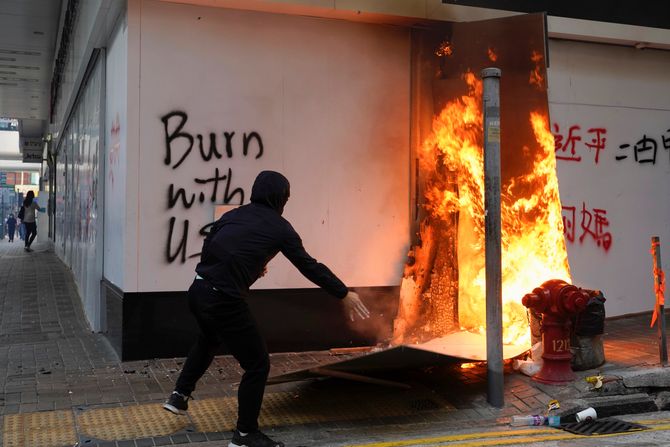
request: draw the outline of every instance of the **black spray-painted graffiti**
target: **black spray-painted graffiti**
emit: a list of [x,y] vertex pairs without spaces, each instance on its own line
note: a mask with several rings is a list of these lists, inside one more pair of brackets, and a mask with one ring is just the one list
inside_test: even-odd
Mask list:
[[[188,119],[188,115],[184,112],[180,111],[173,111],[163,116],[161,120],[164,126],[166,146],[166,157],[164,161],[166,165],[172,165],[172,155],[173,151],[172,144],[176,139],[185,139],[188,143],[188,147],[183,153],[181,157],[172,167],[173,170],[179,167],[186,158],[192,151],[194,143],[194,136],[187,132],[182,131]],[[217,150],[217,134],[212,132],[209,135],[209,149],[205,151],[202,134],[196,134],[200,153],[203,160],[209,162],[214,155],[218,160],[224,156]],[[263,144],[260,136],[257,132],[243,133],[243,156],[247,156],[252,143],[256,143],[258,151],[255,157],[257,159],[263,156]],[[227,132],[223,131],[223,136],[225,140],[225,151],[228,158],[233,158],[233,138],[236,132]],[[178,122],[175,129],[170,132],[170,120],[174,121],[175,117]]]
[[[238,154],[247,158],[251,150],[253,159],[262,158],[264,150],[262,138],[256,131],[242,133],[241,153],[234,151],[237,140],[234,131],[225,131],[218,135],[212,131],[208,135],[209,144],[204,143],[205,137],[201,134],[192,134],[184,130],[189,117],[184,111],[173,111],[161,117],[165,136],[165,153],[164,164],[175,170],[184,162],[191,153],[196,142],[202,162],[213,162],[225,157],[231,159]],[[193,192],[170,183],[167,190],[167,209],[171,210],[178,206],[188,211],[195,203],[201,204],[207,201],[212,203],[240,205],[244,203],[245,193],[243,188],[233,186],[233,170],[229,167],[222,172],[217,165],[214,169],[214,176],[193,179],[199,191]],[[178,259],[182,263],[186,263],[190,219],[184,219],[181,223],[182,232],[178,234],[177,225],[177,217],[171,216],[169,220],[169,227],[165,254],[167,262],[171,263]],[[199,235],[205,236],[213,221],[199,229]],[[201,253],[193,253],[188,258],[198,257]],[[222,153],[218,148],[218,141],[221,141]],[[205,191],[200,190],[204,187]]]
[[[656,138],[650,137],[644,134],[642,138],[637,141],[633,146],[633,153],[635,162],[642,164],[650,163],[650,164],[655,165],[659,148],[660,147]],[[618,161],[626,159],[632,144],[627,143],[619,145],[619,153],[623,155],[618,155],[614,158]],[[670,150],[670,129],[667,129],[667,134],[661,135],[660,140],[663,149]]]

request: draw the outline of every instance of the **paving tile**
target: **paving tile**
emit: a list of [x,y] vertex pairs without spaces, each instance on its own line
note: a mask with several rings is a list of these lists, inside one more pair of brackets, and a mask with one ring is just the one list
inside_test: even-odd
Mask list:
[[206,436],[208,441],[217,441],[222,440],[227,438],[226,434],[222,432],[209,432],[205,433]]
[[518,400],[515,400],[510,403],[521,412],[526,414],[530,413],[533,409],[527,405],[522,401]]
[[530,396],[524,399],[523,398],[524,405],[525,404],[529,407],[535,410],[546,410],[546,404],[542,402],[533,396]]
[[20,409],[20,405],[18,404],[7,404],[9,405],[0,406],[0,414],[6,414],[4,415],[19,413]]
[[518,391],[513,391],[514,395],[520,399],[524,399],[531,396],[537,395],[537,394],[541,392],[532,386]]
[[184,444],[189,443],[189,439],[187,435],[185,434],[179,434],[175,435],[171,435],[170,437],[172,441],[172,443],[176,445],[179,444]]
[[187,436],[190,442],[202,442],[207,441],[207,436],[203,433],[188,433]]
[[152,438],[145,438],[141,439],[136,439],[135,442],[137,447],[153,447],[155,446],[154,441]]
[[162,437],[157,437],[153,439],[154,443],[155,447],[156,446],[173,445],[172,440],[169,436],[166,436]]

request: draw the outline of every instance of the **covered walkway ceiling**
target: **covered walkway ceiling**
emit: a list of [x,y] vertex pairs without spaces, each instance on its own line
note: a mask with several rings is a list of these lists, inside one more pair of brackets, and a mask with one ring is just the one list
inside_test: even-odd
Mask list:
[[[46,131],[49,114],[49,102],[50,83],[60,15],[61,0],[0,0],[0,117],[19,119],[20,135],[26,137],[42,137]],[[40,164],[25,164],[21,162],[17,137],[0,138],[0,170],[37,170]]]
[[0,116],[13,118],[35,120],[47,120],[49,112],[49,95],[52,66],[60,13],[61,0],[1,0],[0,5]]
[[0,117],[15,118],[20,120],[21,136],[41,136],[45,128],[49,113],[49,96],[52,67],[60,14],[61,0],[0,0]]

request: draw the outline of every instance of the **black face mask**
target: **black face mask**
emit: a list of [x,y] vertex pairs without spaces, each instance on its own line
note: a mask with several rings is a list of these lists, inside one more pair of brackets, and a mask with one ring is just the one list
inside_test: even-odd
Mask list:
[[252,187],[251,202],[266,205],[277,211],[281,215],[290,195],[290,185],[288,180],[280,173],[273,171],[262,171],[256,178]]

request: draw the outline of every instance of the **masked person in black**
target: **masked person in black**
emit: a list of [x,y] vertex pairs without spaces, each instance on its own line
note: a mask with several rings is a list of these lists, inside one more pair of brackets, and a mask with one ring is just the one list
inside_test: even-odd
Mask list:
[[204,241],[200,262],[196,266],[196,276],[188,292],[189,306],[199,325],[200,333],[186,360],[173,392],[163,407],[177,415],[188,410],[188,400],[198,381],[210,365],[218,347],[223,343],[245,371],[238,389],[238,422],[229,447],[283,447],[283,443],[274,441],[259,431],[257,423],[270,366],[267,349],[245,299],[252,284],[265,273],[267,263],[280,251],[307,278],[341,300],[353,321],[355,315],[363,319],[369,318],[369,312],[356,293],[349,291],[342,281],[324,265],[318,262],[305,251],[301,239],[288,221],[281,216],[290,194],[290,184],[282,174],[272,171],[263,171],[257,177],[252,188],[251,203],[227,212],[215,223]]

